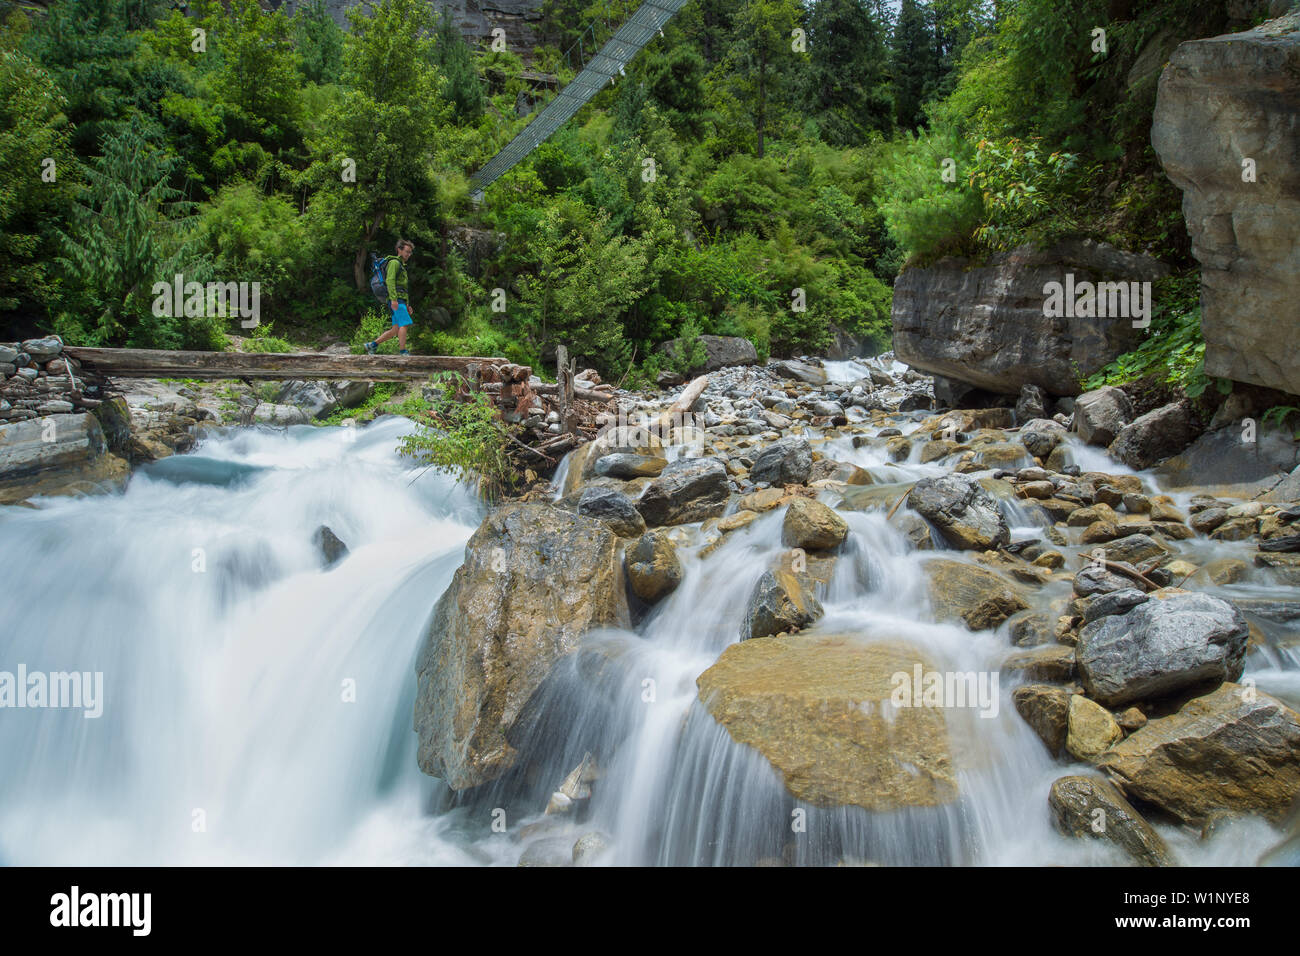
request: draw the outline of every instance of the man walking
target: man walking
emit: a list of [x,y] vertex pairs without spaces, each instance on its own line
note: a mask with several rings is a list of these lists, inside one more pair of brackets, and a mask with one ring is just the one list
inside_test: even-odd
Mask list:
[[413,243],[406,239],[399,239],[396,245],[397,255],[389,257],[384,269],[385,287],[392,325],[374,341],[365,343],[364,347],[367,354],[375,354],[379,344],[390,339],[395,333],[399,339],[400,354],[408,355],[406,336],[407,328],[412,322],[408,306],[408,277],[406,265],[413,251]]

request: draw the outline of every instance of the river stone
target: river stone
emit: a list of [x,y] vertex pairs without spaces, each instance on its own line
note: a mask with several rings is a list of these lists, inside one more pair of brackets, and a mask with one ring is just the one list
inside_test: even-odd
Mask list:
[[1135,565],[1156,557],[1164,557],[1170,553],[1170,549],[1146,534],[1138,533],[1129,535],[1111,540],[1105,549],[1107,560],[1124,562]]
[[57,337],[50,336],[48,337],[26,340],[21,343],[21,351],[27,353],[34,362],[42,363],[54,358],[62,352],[63,344]]
[[749,476],[752,481],[778,485],[807,483],[812,465],[812,449],[806,438],[791,436],[779,440],[765,447],[755,458]]
[[632,500],[620,491],[610,488],[589,486],[583,489],[577,504],[578,513],[604,522],[618,536],[627,538],[641,536],[646,530],[645,522]]
[[319,419],[326,418],[339,408],[340,404],[335,394],[329,387],[329,383],[324,381],[289,381],[282,384],[278,397],[278,403],[299,407],[310,419]]
[[869,485],[873,483],[873,479],[868,472],[858,466],[830,459],[825,458],[812,463],[807,483],[811,485],[817,481],[827,479],[846,483],[852,485]]
[[1020,393],[1014,409],[1017,423],[1025,423],[1037,419],[1044,419],[1047,414],[1047,409],[1050,399],[1046,392],[1037,385],[1027,383],[1021,387]]
[[1136,470],[1149,468],[1185,449],[1196,435],[1195,424],[1188,402],[1181,401],[1168,404],[1142,415],[1122,428],[1108,449],[1110,456]]
[[1066,432],[1063,426],[1056,422],[1044,419],[1036,419],[1026,422],[1018,436],[1020,442],[1030,454],[1037,458],[1046,460],[1056,447],[1065,440]]
[[294,405],[275,403],[261,403],[254,409],[253,420],[259,423],[279,427],[308,424],[310,420],[306,411]]
[[313,544],[319,552],[323,568],[328,569],[332,567],[346,556],[350,552],[347,546],[328,526],[320,525],[313,534]]
[[[1183,191],[1183,212],[1201,273],[1201,325],[1205,341],[1205,374],[1300,394],[1300,357],[1290,345],[1300,324],[1300,296],[1295,295],[1295,278],[1300,272],[1300,132],[1294,118],[1300,113],[1300,10],[1249,30],[1184,42],[1173,52],[1160,80],[1152,121],[1151,142],[1170,180]],[[1246,157],[1258,175],[1244,183]]]
[[769,363],[768,368],[782,377],[802,382],[809,385],[820,386],[827,383],[828,377],[824,369],[794,360],[782,360]]
[[558,661],[575,652],[589,628],[630,626],[616,536],[601,522],[537,503],[508,504],[490,513],[466,545],[465,561],[438,602],[416,667],[418,681],[414,725],[419,738],[418,761],[421,771],[444,780],[455,791],[489,782],[513,766],[519,756],[507,738],[525,706]]
[[834,510],[815,500],[800,496],[794,498],[788,507],[782,526],[782,543],[789,547],[797,547],[815,551],[835,548],[842,544],[848,533],[848,524]]
[[1176,714],[1152,720],[1109,751],[1099,765],[1129,797],[1155,805],[1194,827],[1203,824],[1214,812],[1258,813],[1275,822],[1282,818],[1300,791],[1300,715],[1277,699],[1253,688],[1226,682],[1210,694],[1187,701]]
[[1067,720],[1066,750],[1075,758],[1085,761],[1093,761],[1123,737],[1123,731],[1108,711],[1093,701],[1081,695],[1075,694],[1070,699]]
[[1013,690],[1013,702],[1017,711],[1043,741],[1053,756],[1060,756],[1064,749],[1067,735],[1067,725],[1071,694],[1066,688],[1049,684],[1027,684]]
[[1170,866],[1173,862],[1165,843],[1155,831],[1125,799],[1116,787],[1104,779],[1088,776],[1077,775],[1059,778],[1051,785],[1049,803],[1055,827],[1065,835],[1105,840],[1121,849],[1137,863],[1144,866]]
[[[704,356],[702,361],[687,370],[687,375],[697,375],[703,372],[710,372],[727,367],[755,365],[759,361],[756,347],[748,339],[733,336],[699,335],[696,340],[703,348]],[[659,351],[673,359],[680,355],[684,343],[684,339],[673,339],[663,343],[658,347]]]
[[1080,394],[1075,400],[1074,429],[1086,443],[1103,447],[1109,446],[1133,416],[1132,406],[1127,396],[1121,389],[1110,386]]
[[662,441],[652,428],[640,425],[619,425],[604,429],[591,441],[579,446],[569,455],[569,466],[561,492],[562,497],[568,497],[576,492],[585,482],[595,474],[595,466],[605,456],[618,453],[628,453],[641,456],[654,457],[663,449]]
[[635,505],[648,526],[685,524],[721,516],[725,510],[730,492],[725,464],[717,458],[687,458],[671,463],[646,488]]
[[628,576],[633,592],[643,601],[654,603],[673,591],[681,583],[683,572],[674,544],[666,532],[652,530],[641,536],[628,553],[626,559]]
[[1140,700],[1164,697],[1212,682],[1235,681],[1242,675],[1248,634],[1245,618],[1235,606],[1206,594],[1182,592],[1156,592],[1151,599],[1122,614],[1103,617],[1085,626],[1080,633],[1077,653],[1082,681],[1090,696],[1108,707],[1116,707]]
[[951,474],[938,478],[924,478],[917,482],[906,498],[908,506],[936,525],[947,540],[957,548],[983,550],[1007,546],[1010,542],[1009,528],[994,499],[978,482],[964,475]]
[[750,597],[741,629],[741,640],[760,638],[803,629],[823,616],[824,611],[816,596],[814,582],[808,575],[781,569],[765,571],[757,583]]
[[970,629],[975,631],[995,628],[1014,614],[1028,607],[1020,588],[995,571],[958,561],[935,557],[925,563],[924,568],[928,578],[929,594],[936,619],[940,621],[959,619]]
[[628,480],[643,477],[657,477],[669,463],[664,458],[620,452],[603,456],[595,462],[594,471],[596,475]]
[[916,649],[901,643],[864,643],[847,636],[791,635],[745,641],[728,647],[716,663],[698,678],[699,699],[736,742],[755,747],[781,774],[792,797],[818,807],[853,805],[874,811],[947,804],[957,797],[957,782],[942,708],[896,707],[891,701],[896,674],[910,680],[915,666],[932,669]]
[[1089,600],[1084,611],[1084,623],[1089,624],[1096,620],[1109,616],[1126,614],[1135,607],[1149,600],[1151,596],[1136,588],[1130,587],[1119,590],[1103,593]]

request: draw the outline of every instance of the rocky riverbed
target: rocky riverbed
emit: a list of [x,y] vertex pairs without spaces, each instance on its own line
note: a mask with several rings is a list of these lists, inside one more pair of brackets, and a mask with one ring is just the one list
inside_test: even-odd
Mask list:
[[936,696],[934,707],[899,701],[898,675],[939,673],[925,630],[844,627],[845,605],[880,598],[869,577],[914,564],[924,577],[913,615],[927,627],[959,628],[993,653],[974,679],[997,678],[1014,711],[1060,769],[1038,810],[1064,835],[1104,843],[1112,861],[1164,866],[1195,857],[1188,846],[1230,820],[1247,816],[1280,826],[1300,789],[1300,715],[1296,714],[1300,627],[1300,495],[1293,448],[1275,438],[1277,463],[1248,483],[1230,454],[1257,459],[1258,448],[1240,444],[1202,476],[1216,491],[1185,484],[1169,494],[1149,467],[1225,439],[1212,432],[1197,439],[1180,405],[1137,416],[1119,389],[1055,401],[1029,386],[1014,408],[935,409],[930,380],[885,358],[861,363],[783,362],[718,370],[687,418],[661,418],[679,392],[624,397],[621,417],[565,461],[550,499],[508,504],[491,515],[468,545],[465,564],[439,603],[418,665],[420,768],[446,781],[461,802],[531,797],[548,812],[523,835],[523,864],[588,862],[616,838],[581,822],[602,788],[601,769],[640,739],[634,731],[556,773],[554,734],[579,733],[584,721],[557,704],[555,686],[606,686],[622,651],[611,651],[607,630],[649,637],[691,585],[698,618],[727,622],[691,676],[702,710],[782,781],[791,804],[881,813],[957,806],[982,727]]

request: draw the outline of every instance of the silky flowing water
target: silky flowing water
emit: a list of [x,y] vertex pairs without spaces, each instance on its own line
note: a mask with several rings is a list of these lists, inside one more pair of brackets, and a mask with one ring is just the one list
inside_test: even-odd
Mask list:
[[[559,667],[540,693],[519,749],[534,756],[530,767],[458,800],[416,768],[414,663],[438,596],[444,591],[483,512],[450,478],[414,467],[394,452],[407,422],[385,418],[365,428],[236,429],[204,440],[193,453],[138,471],[125,493],[0,509],[0,544],[10,573],[0,596],[0,670],[103,672],[103,714],[91,720],[75,709],[0,709],[0,862],[12,864],[515,864],[522,855],[563,860],[581,835],[599,832],[609,848],[597,861],[622,864],[1101,864],[1122,862],[1107,845],[1061,837],[1051,828],[1046,795],[1054,778],[1087,768],[1057,763],[1011,705],[1012,679],[1001,680],[994,715],[958,708],[945,711],[960,795],[946,806],[880,812],[804,807],[787,793],[779,775],[755,750],[735,743],[697,700],[695,680],[737,639],[752,584],[781,550],[779,513],[765,515],[702,559],[698,544],[683,548],[684,582],[630,631],[602,631]],[[940,670],[996,672],[1010,650],[1007,636],[932,621],[922,563],[935,554],[911,551],[881,510],[844,513],[852,531],[825,598],[819,632],[912,643]],[[1205,843],[1170,827],[1159,828],[1183,864],[1252,864],[1280,835],[1261,821],[1226,824]],[[1281,632],[1249,657],[1247,675],[1294,706],[1300,693],[1300,655]],[[889,462],[879,447],[837,442],[827,452],[868,469],[878,482],[905,485],[943,466]],[[542,816],[549,795],[589,752],[599,767],[588,808],[573,816]],[[327,524],[351,549],[339,563],[324,570],[311,533]],[[1213,590],[1221,596],[1294,599],[1294,590],[1255,584]],[[1246,545],[1196,540],[1197,557],[1246,556]],[[1029,513],[1007,505],[1017,538],[1034,532]]]

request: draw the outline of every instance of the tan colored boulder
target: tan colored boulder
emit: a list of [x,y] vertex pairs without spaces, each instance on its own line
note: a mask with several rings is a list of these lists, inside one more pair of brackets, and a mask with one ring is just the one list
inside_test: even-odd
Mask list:
[[1199,826],[1217,811],[1232,813],[1257,813],[1274,822],[1282,819],[1300,789],[1300,715],[1272,696],[1235,683],[1225,683],[1211,693],[1188,701],[1174,715],[1153,719],[1105,754],[1099,765],[1130,798],[1153,804],[1187,823]]
[[1077,759],[1092,762],[1123,737],[1123,732],[1110,713],[1098,704],[1081,695],[1075,694],[1070,699],[1068,714],[1066,750]]
[[936,619],[941,621],[959,619],[972,631],[995,628],[1012,615],[1028,607],[1021,590],[1004,576],[994,571],[962,562],[941,558],[926,561],[925,568],[929,581],[929,592]]
[[865,643],[849,636],[793,635],[747,641],[729,646],[716,663],[698,678],[699,699],[736,742],[755,747],[782,775],[787,789],[795,798],[822,807],[853,805],[876,811],[951,803],[958,793],[943,709],[924,707],[895,707],[890,701],[897,673],[911,677],[915,664],[929,665],[914,648],[902,643]]
[[799,547],[808,550],[829,550],[842,544],[848,533],[848,524],[834,510],[815,500],[797,496],[790,503],[782,525],[782,542],[789,547]]
[[1163,840],[1112,784],[1101,778],[1088,776],[1067,776],[1054,781],[1049,794],[1049,805],[1056,828],[1068,836],[1105,840],[1120,848],[1141,866],[1172,866],[1173,860]]

